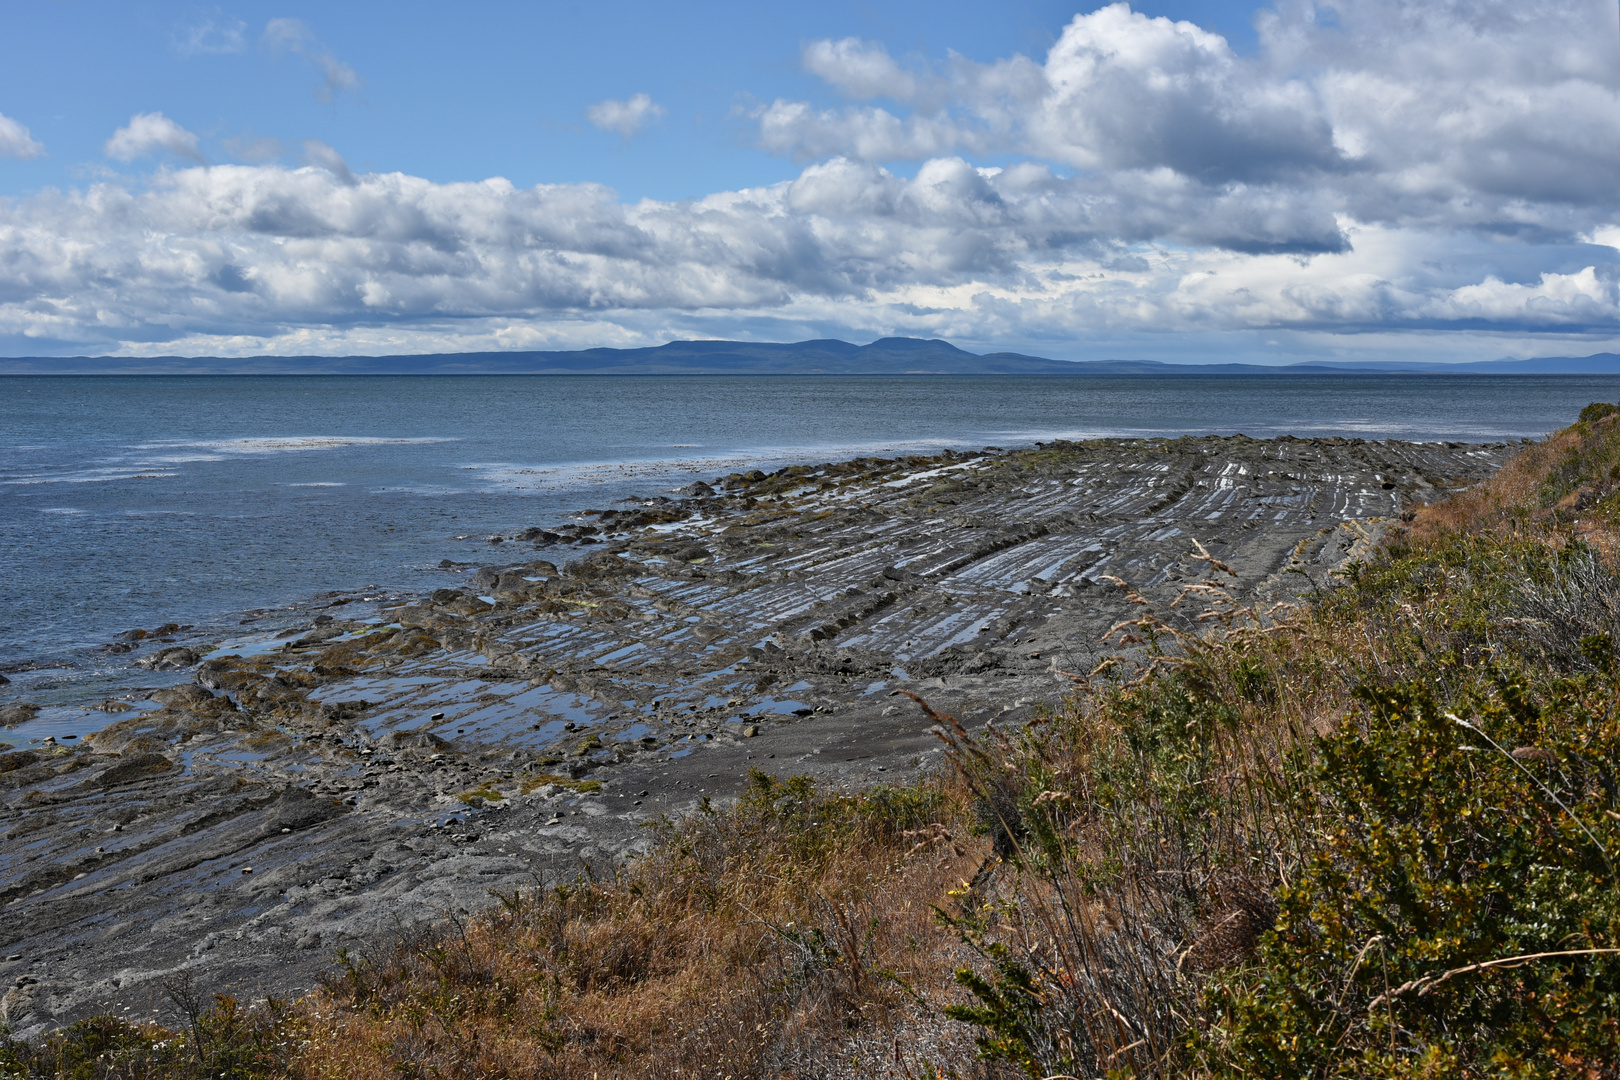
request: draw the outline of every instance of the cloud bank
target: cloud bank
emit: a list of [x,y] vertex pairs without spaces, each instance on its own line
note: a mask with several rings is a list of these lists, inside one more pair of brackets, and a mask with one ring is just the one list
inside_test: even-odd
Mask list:
[[[1103,343],[1277,341],[1329,350],[1411,350],[1470,357],[1611,347],[1620,330],[1620,146],[1620,35],[1612,5],[1477,2],[1428,6],[1349,0],[1334,7],[1286,3],[1261,16],[1257,54],[1239,57],[1220,36],[1114,5],[1074,18],[1044,59],[922,62],[852,38],[807,44],[801,62],[846,101],[831,108],[778,100],[752,113],[759,144],[805,162],[793,180],[681,202],[624,202],[602,186],[437,183],[402,174],[352,174],[334,148],[306,142],[307,167],[202,165],[0,202],[0,338],[9,351],[362,352],[639,344],[675,336],[794,337],[912,333],[1082,357]],[[194,136],[159,114],[138,114],[106,146],[121,161],[159,150],[200,161]],[[643,95],[594,107],[591,122],[630,137],[659,107]]]

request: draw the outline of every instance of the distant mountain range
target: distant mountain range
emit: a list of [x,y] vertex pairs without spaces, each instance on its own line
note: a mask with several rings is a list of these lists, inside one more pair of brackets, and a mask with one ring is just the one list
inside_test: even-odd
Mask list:
[[831,339],[787,343],[712,341],[675,341],[661,346],[632,349],[600,348],[569,352],[498,352],[376,356],[144,357],[0,357],[0,374],[300,374],[602,374],[965,375],[1137,375],[1174,376],[1382,373],[1521,374],[1620,374],[1620,354],[1461,363],[1357,362],[1312,362],[1275,366],[1236,363],[1182,364],[1130,360],[1062,361],[1011,353],[973,354],[941,340],[886,338],[862,346]]

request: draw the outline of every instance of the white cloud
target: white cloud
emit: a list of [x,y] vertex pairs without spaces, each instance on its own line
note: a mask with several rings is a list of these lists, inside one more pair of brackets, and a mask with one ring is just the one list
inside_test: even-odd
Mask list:
[[623,101],[608,99],[589,106],[586,111],[587,118],[593,125],[602,130],[616,132],[627,140],[644,128],[665,115],[668,110],[656,103],[646,93],[638,93]]
[[809,43],[802,49],[801,61],[804,68],[835,86],[848,96],[863,100],[887,97],[897,101],[912,102],[923,96],[924,87],[937,81],[903,70],[881,44],[866,42],[851,37],[836,41],[824,40]]
[[1531,314],[1541,323],[1581,325],[1612,318],[1620,306],[1613,269],[1600,278],[1592,265],[1572,274],[1542,273],[1537,283],[1507,283],[1488,275],[1483,282],[1458,288],[1435,298],[1422,309],[1424,313],[1450,320],[1522,320]]
[[300,56],[321,76],[321,82],[314,91],[321,101],[330,101],[343,91],[359,89],[364,83],[352,67],[336,58],[320,41],[309,26],[298,18],[275,18],[268,21],[261,38],[262,43],[274,55],[290,53]]
[[10,117],[0,114],[0,157],[9,157],[26,160],[41,156],[45,153],[45,146],[33,138],[28,128]]
[[963,128],[949,117],[912,116],[902,119],[883,109],[814,110],[807,103],[778,100],[752,113],[759,125],[759,144],[764,148],[802,161],[844,155],[865,161],[918,160],[962,150],[972,151],[986,149],[990,142]]
[[[1035,165],[981,170],[958,158],[931,159],[910,179],[846,158],[810,166],[789,183],[717,194],[691,203],[625,202],[592,184],[516,188],[504,180],[443,184],[399,174],[349,175],[334,151],[312,144],[304,152],[321,167],[219,165],[158,172],[138,187],[116,182],[0,203],[0,341],[101,342],[106,348],[229,351],[366,348],[393,340],[399,349],[477,347],[567,339],[583,327],[618,326],[617,340],[642,334],[812,336],[816,333],[906,332],[982,341],[1086,341],[1105,335],[1300,331],[1313,334],[1458,328],[1507,334],[1620,335],[1619,261],[1591,263],[1589,244],[1559,248],[1560,257],[1590,259],[1567,270],[1522,270],[1549,255],[1545,247],[1340,221],[1286,192],[1221,200],[1167,173],[1129,195]],[[1295,239],[1311,229],[1352,241],[1310,258],[1266,249],[1266,235]]]
[[216,15],[178,26],[172,37],[173,47],[181,54],[187,56],[240,53],[245,50],[247,25],[239,19],[225,19]]
[[1587,242],[1613,248],[1620,251],[1620,225],[1607,224],[1596,228],[1581,238]]
[[[623,201],[602,186],[439,183],[400,174],[357,174],[325,143],[305,142],[301,169],[269,164],[157,169],[152,175],[0,202],[0,347],[52,341],[64,348],[219,352],[404,351],[632,344],[673,336],[817,337],[907,333],[1059,353],[1250,337],[1325,354],[1397,350],[1413,340],[1434,355],[1596,351],[1620,342],[1620,44],[1612,4],[1456,0],[1443,6],[1343,0],[1333,9],[1285,0],[1259,22],[1259,52],[1239,56],[1217,35],[1114,5],[1074,18],[1042,61],[1016,56],[981,64],[956,55],[930,67],[853,38],[807,45],[801,60],[848,100],[830,107],[780,100],[754,112],[762,145],[809,161],[791,181],[683,202]],[[107,145],[123,161],[161,150],[200,161],[196,137],[156,113],[136,115]],[[647,94],[592,106],[591,122],[628,137],[665,113]],[[268,49],[310,57],[324,51],[303,22],[276,19],[264,33]],[[911,176],[881,166],[889,158],[916,162]]]
[[196,136],[159,112],[134,114],[127,125],[118,129],[104,145],[104,154],[116,160],[130,162],[138,158],[165,151],[180,157],[199,162],[203,161]]
[[1019,55],[983,65],[954,54],[932,71],[903,69],[880,45],[848,39],[814,42],[803,49],[803,66],[849,97],[891,99],[911,111],[862,106],[820,110],[805,102],[778,101],[755,112],[762,148],[802,160],[841,156],[876,162],[918,160],[953,153],[1014,155],[1111,176],[1128,188],[1134,175],[1164,170],[1207,188],[1269,190],[1278,185],[1319,193],[1359,220],[1546,234],[1564,238],[1597,225],[1588,208],[1613,211],[1620,190],[1620,42],[1615,5],[1607,0],[1480,0],[1416,5],[1395,0],[1342,0],[1329,8],[1300,0],[1284,0],[1259,18],[1260,50],[1252,58],[1237,55],[1223,38],[1186,22],[1146,17],[1120,2],[1073,18],[1041,63]]
[[356,182],[347,164],[340,154],[331,146],[319,140],[306,140],[303,144],[304,157],[309,163],[325,169],[345,184],[352,185]]

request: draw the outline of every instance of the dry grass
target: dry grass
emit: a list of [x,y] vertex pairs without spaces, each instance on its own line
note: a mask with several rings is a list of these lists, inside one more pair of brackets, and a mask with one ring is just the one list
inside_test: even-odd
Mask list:
[[960,802],[946,786],[849,796],[818,796],[804,783],[780,784],[760,776],[737,811],[704,817],[668,831],[657,851],[613,879],[512,895],[485,918],[400,943],[388,956],[350,965],[307,1001],[308,1042],[293,1071],[300,1076],[361,1080],[404,1077],[736,1077],[794,1075],[917,1075],[916,1033],[931,1024],[916,995],[948,984],[956,945],[933,912],[985,860],[984,843],[961,837]]
[[1548,536],[1567,529],[1574,536],[1589,538],[1612,552],[1615,533],[1620,527],[1615,495],[1620,488],[1620,412],[1608,412],[1577,423],[1520,452],[1487,481],[1430,506],[1419,508],[1406,528],[1406,538],[1418,543],[1433,542],[1449,535],[1507,529],[1538,529]]

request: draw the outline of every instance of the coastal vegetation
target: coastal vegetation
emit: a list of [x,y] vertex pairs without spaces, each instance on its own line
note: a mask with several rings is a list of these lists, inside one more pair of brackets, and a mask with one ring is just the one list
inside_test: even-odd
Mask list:
[[757,771],[737,805],[662,824],[652,853],[613,872],[503,895],[485,915],[411,934],[362,956],[344,955],[320,988],[294,1003],[203,1002],[184,984],[169,988],[179,1024],[170,1031],[103,1017],[0,1049],[2,1077],[1026,1077],[1615,1077],[1620,1065],[1620,409],[1594,404],[1577,423],[1521,453],[1488,482],[1408,515],[1377,551],[1298,603],[1258,607],[1231,587],[1235,574],[1200,549],[1203,572],[1163,611],[1145,600],[1108,635],[1114,652],[1029,725],[973,732],[936,713],[952,768],[919,783],[845,793]]

